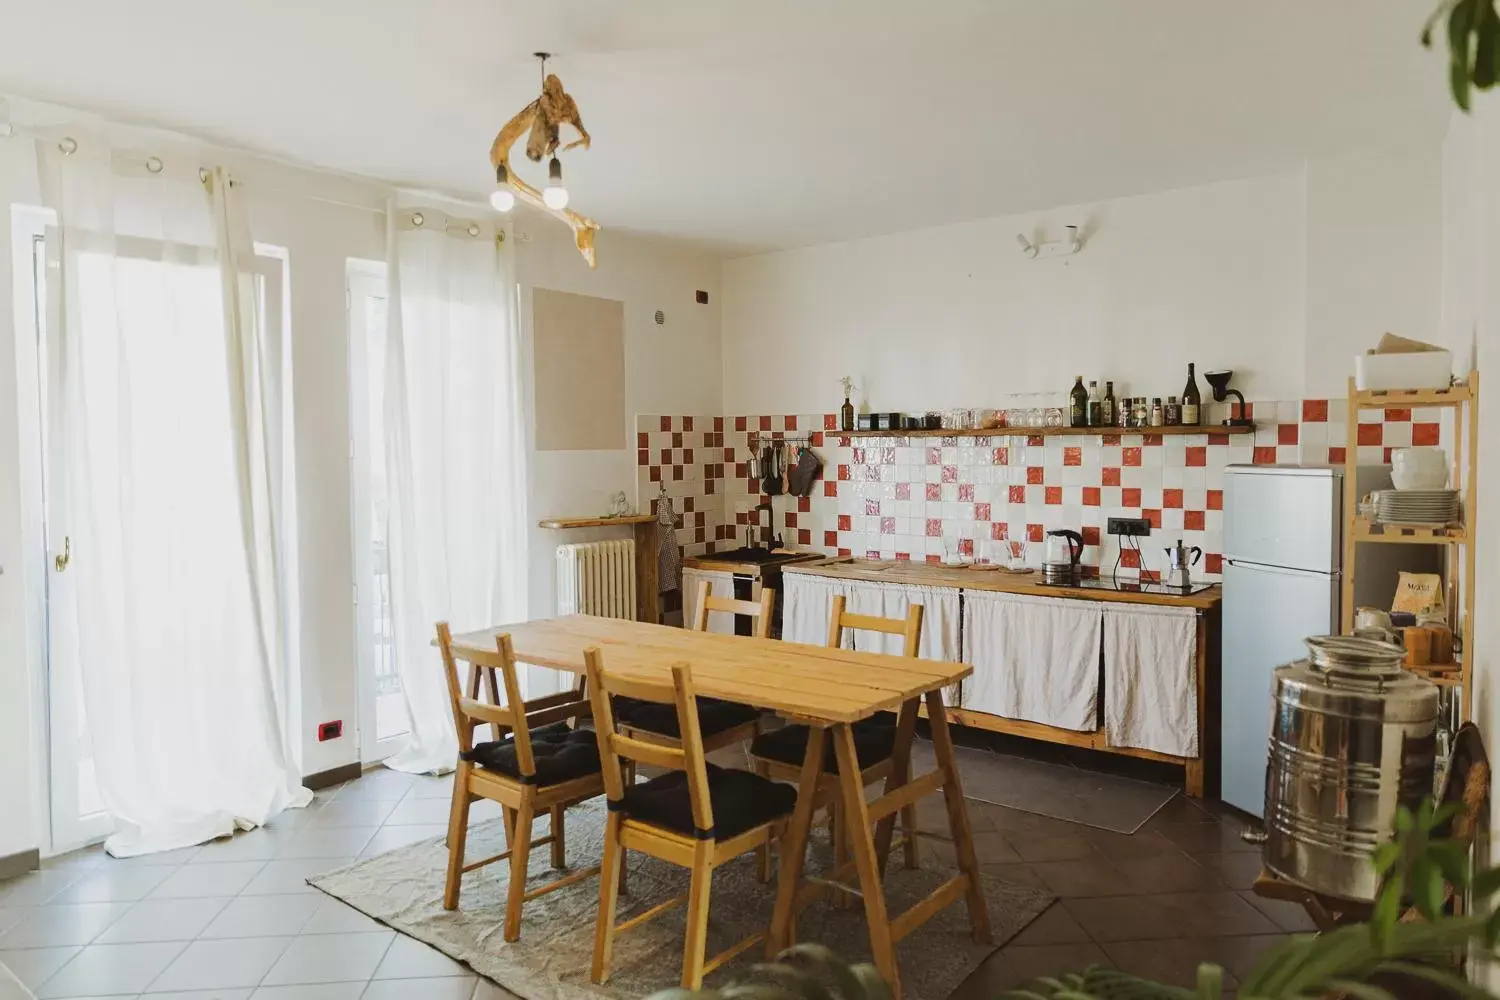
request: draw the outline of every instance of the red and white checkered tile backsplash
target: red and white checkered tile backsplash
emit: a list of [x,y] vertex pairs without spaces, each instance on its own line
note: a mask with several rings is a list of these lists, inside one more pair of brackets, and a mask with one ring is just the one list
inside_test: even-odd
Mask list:
[[[765,516],[754,508],[768,500],[750,474],[754,447],[763,438],[805,439],[824,461],[823,477],[809,497],[775,497],[776,531],[788,545],[859,556],[936,561],[943,557],[946,538],[964,555],[984,557],[1006,539],[1027,538],[1036,564],[1046,530],[1068,527],[1085,536],[1084,563],[1104,571],[1151,572],[1166,564],[1162,549],[1179,539],[1205,551],[1198,575],[1215,580],[1222,569],[1223,469],[1237,463],[1343,464],[1346,410],[1342,399],[1252,403],[1248,409],[1257,426],[1254,435],[1205,434],[1181,436],[1123,433],[1081,438],[1042,437],[1000,432],[986,437],[854,438],[838,434],[836,414],[638,418],[640,503],[644,510],[662,480],[670,495],[697,508],[686,513],[678,535],[688,555],[742,545],[746,528]],[[1362,464],[1389,463],[1392,448],[1440,443],[1444,436],[1439,410],[1391,409],[1361,413],[1358,460]],[[1152,522],[1153,534],[1138,554],[1102,531],[1108,517],[1142,517]],[[1216,406],[1210,420],[1226,415]]]

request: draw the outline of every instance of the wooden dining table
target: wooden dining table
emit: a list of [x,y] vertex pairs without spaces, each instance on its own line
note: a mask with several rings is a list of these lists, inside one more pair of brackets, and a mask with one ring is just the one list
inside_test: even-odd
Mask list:
[[[662,681],[674,664],[688,663],[698,694],[754,706],[811,728],[800,772],[798,798],[781,842],[777,895],[768,937],[772,954],[794,943],[796,912],[817,897],[836,892],[852,876],[863,904],[875,966],[898,998],[900,991],[895,944],[944,909],[963,898],[975,942],[989,943],[992,937],[942,692],[973,672],[969,665],[691,630],[580,614],[489,628],[454,636],[454,651],[493,652],[499,634],[509,633],[518,662],[583,674],[585,648],[599,647],[607,671]],[[889,913],[882,877],[891,851],[896,813],[926,795],[942,793],[959,871],[903,913]],[[819,775],[830,744],[837,761],[851,861],[813,882],[802,878],[805,850],[819,796]],[[866,802],[851,726],[886,710],[897,714],[894,765],[880,798]],[[919,712],[925,706],[934,747],[935,769],[913,779],[910,773],[910,752]]]

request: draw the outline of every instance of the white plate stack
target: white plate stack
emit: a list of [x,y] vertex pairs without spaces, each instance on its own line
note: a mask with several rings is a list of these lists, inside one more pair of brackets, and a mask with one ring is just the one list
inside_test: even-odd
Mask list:
[[1378,523],[1392,524],[1454,525],[1460,523],[1460,511],[1458,491],[1442,489],[1438,490],[1381,490],[1374,493],[1375,519]]

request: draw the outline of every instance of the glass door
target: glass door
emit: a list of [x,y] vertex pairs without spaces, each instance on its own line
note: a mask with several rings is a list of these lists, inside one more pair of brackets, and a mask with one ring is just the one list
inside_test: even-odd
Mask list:
[[351,400],[351,471],[356,620],[360,705],[359,741],[362,762],[380,761],[400,748],[411,727],[400,680],[396,671],[391,613],[391,583],[387,541],[388,513],[384,416],[387,298],[385,266],[376,262],[350,261],[347,298]]

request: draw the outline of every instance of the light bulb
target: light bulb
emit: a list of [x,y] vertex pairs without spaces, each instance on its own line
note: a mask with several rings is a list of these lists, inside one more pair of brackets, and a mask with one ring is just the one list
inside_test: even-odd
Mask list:
[[549,177],[548,184],[543,193],[544,204],[549,208],[555,210],[561,210],[568,204],[569,194],[563,185],[561,164],[557,156],[552,156],[549,165]]
[[499,187],[490,194],[490,204],[497,211],[503,213],[510,212],[515,206],[515,197],[512,191],[507,187]]

